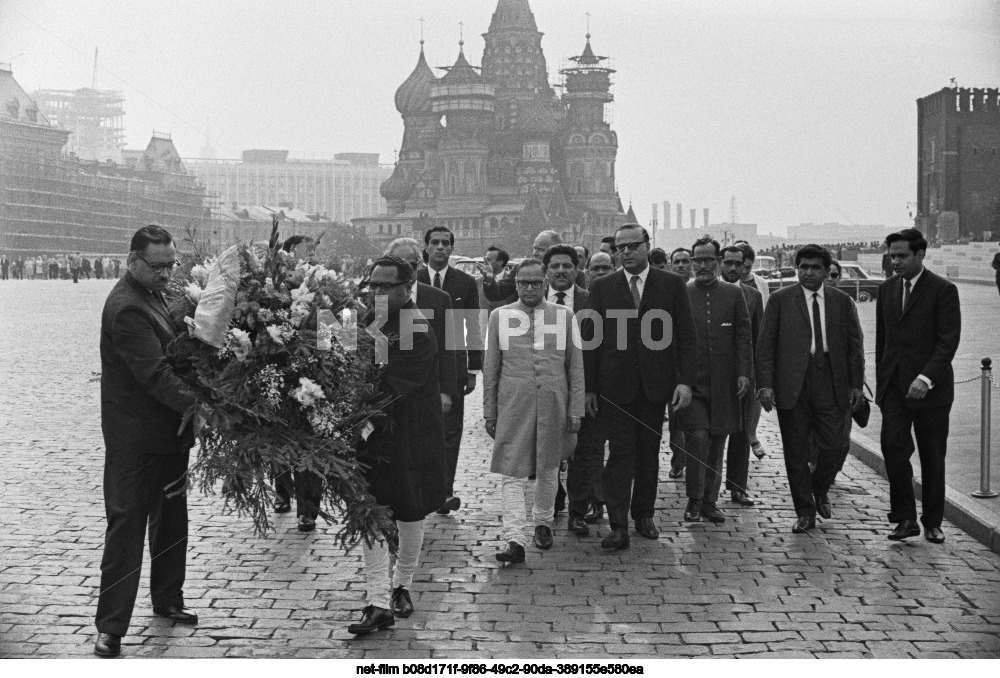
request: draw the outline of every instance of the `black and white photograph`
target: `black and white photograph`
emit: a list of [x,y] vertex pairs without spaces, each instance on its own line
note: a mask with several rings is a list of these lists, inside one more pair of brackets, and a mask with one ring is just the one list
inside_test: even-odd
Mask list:
[[[766,659],[766,672],[799,673],[803,659],[1000,659],[1000,226],[1000,1],[724,0],[0,0],[0,657],[25,674],[32,659],[73,659],[72,669],[104,676],[103,659],[152,660],[147,670],[171,670],[161,661],[244,659],[318,659],[337,674],[660,674],[681,658]],[[886,665],[866,662],[851,669],[873,675]]]

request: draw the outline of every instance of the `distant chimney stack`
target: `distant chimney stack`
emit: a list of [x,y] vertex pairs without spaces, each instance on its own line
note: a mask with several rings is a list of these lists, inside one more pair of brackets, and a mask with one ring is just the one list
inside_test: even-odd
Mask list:
[[683,209],[681,203],[677,203],[676,212],[677,210],[677,229],[683,229]]
[[690,211],[690,218],[691,228],[695,229],[697,228],[696,219],[697,209],[693,207]]
[[663,229],[666,230],[672,228],[671,217],[671,211],[670,213],[671,203],[668,201],[663,201]]
[[708,230],[709,224],[709,208],[703,208],[703,228]]

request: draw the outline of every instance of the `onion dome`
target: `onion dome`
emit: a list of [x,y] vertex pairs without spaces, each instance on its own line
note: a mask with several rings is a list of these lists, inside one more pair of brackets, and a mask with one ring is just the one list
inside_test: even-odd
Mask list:
[[380,189],[380,194],[388,201],[401,201],[405,199],[409,192],[409,187],[405,172],[399,163],[397,164],[392,175],[381,184]]
[[421,48],[417,65],[411,74],[397,90],[395,94],[395,105],[400,114],[404,117],[418,114],[431,112],[431,106],[429,98],[431,85],[437,81],[425,58],[423,50],[423,41],[421,41]]

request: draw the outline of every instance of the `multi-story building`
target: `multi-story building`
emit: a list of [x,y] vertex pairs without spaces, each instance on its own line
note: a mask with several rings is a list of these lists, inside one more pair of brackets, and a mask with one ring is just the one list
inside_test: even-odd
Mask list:
[[34,94],[40,113],[52,124],[70,132],[64,151],[85,160],[104,162],[109,160],[118,163],[122,162],[125,141],[123,96],[120,91],[99,90],[91,88],[81,88],[76,90],[39,90]]
[[385,202],[379,193],[379,186],[390,174],[391,168],[381,167],[376,153],[343,153],[335,155],[333,160],[291,159],[287,150],[246,150],[240,159],[185,159],[188,169],[203,180],[208,192],[217,197],[220,205],[275,205],[288,202],[304,212],[321,214],[331,220],[346,223],[355,218],[373,215],[385,210]]
[[6,106],[0,113],[0,250],[12,257],[78,251],[86,255],[120,255],[126,252],[132,235],[141,225],[153,223],[165,226],[181,239],[188,228],[202,232],[210,229],[211,217],[206,211],[204,190],[197,178],[187,172],[169,136],[155,133],[145,150],[130,155],[125,164],[81,160],[77,155],[64,156],[64,147],[71,132],[51,125],[40,113],[37,104],[15,81],[9,66],[0,66],[0,99]]
[[918,213],[916,224],[933,240],[945,242],[961,238],[980,239],[987,233],[995,240],[1000,233],[1000,89],[976,89],[950,87],[918,100]]
[[382,244],[402,235],[420,238],[431,225],[446,225],[465,243],[475,243],[467,253],[496,243],[516,256],[529,253],[532,240],[540,230],[555,229],[569,240],[593,245],[626,219],[615,187],[615,159],[619,142],[606,117],[605,106],[614,99],[610,92],[612,69],[602,64],[607,58],[595,55],[588,35],[585,47],[572,66],[563,70],[565,93],[558,97],[550,84],[539,31],[527,0],[499,0],[487,32],[481,70],[469,64],[460,41],[458,58],[441,78],[435,77],[424,56],[422,40],[416,68],[395,93],[395,104],[404,121],[403,142],[393,173],[380,187],[388,208],[385,213],[353,220],[372,241]]

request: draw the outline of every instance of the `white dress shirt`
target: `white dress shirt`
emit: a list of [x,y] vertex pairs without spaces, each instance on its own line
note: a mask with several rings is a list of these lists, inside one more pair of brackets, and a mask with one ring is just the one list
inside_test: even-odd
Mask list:
[[[571,286],[569,289],[561,291],[565,294],[563,304],[571,310],[574,308],[574,292],[575,286]],[[546,300],[553,304],[558,305],[557,300],[557,295],[559,291],[554,289],[551,285],[547,288]]]
[[443,289],[445,279],[450,268],[450,265],[446,265],[444,268],[439,271],[434,270],[432,267],[428,266],[429,284],[434,287],[434,280],[435,274],[440,274],[441,288]]
[[642,272],[635,274],[630,273],[624,268],[621,269],[625,276],[627,284],[631,290],[632,280],[634,276],[638,276],[637,286],[641,299],[644,292],[645,283],[649,273],[650,267],[647,265]]
[[[821,285],[819,289],[815,292],[809,290],[803,286],[801,287],[804,294],[810,323],[810,331],[814,327],[813,310],[813,295],[818,293],[818,302],[820,313],[821,329],[823,336],[823,342],[822,353],[829,353],[829,345],[828,332],[825,319],[825,286]],[[815,337],[812,337],[810,351],[814,356],[817,352],[817,347],[815,341]]]

